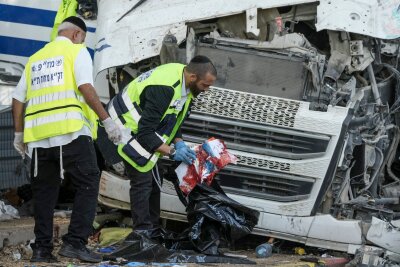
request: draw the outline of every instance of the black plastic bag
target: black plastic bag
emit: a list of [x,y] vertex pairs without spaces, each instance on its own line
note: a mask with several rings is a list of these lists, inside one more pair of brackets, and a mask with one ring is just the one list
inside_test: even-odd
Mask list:
[[[235,257],[228,257],[220,254],[219,249],[220,245],[227,245],[240,238],[250,234],[252,230],[258,221],[259,212],[244,206],[228,197],[215,180],[210,186],[204,184],[200,184],[196,186],[186,198],[179,189],[178,180],[174,172],[167,171],[163,176],[174,184],[176,190],[179,198],[186,207],[188,220],[190,227],[179,233],[175,233],[161,228],[158,236],[152,235],[148,238],[133,233],[124,240],[117,250],[105,257],[105,259],[114,259],[118,257],[122,257],[129,260],[152,262],[189,263],[219,263],[242,264],[255,264],[255,262],[247,259]],[[164,170],[169,169],[173,171],[174,166],[162,166]],[[159,244],[164,242],[165,248]]]
[[215,180],[211,187],[204,184],[198,184],[188,196],[187,216],[191,229],[188,236],[199,252],[211,255],[218,255],[218,248],[221,243],[225,243],[230,244],[234,241],[249,234],[258,222],[259,212],[250,208],[244,206],[228,197],[223,191]]
[[119,257],[121,257],[127,260],[132,261],[158,262],[166,262],[168,258],[172,253],[167,250],[164,246],[148,238],[144,235],[133,232],[128,235],[126,239],[119,245],[117,249],[110,254],[104,256],[103,258],[107,260],[113,260]]
[[174,171],[178,165],[164,161],[161,161],[161,167],[164,171],[163,175],[165,179],[173,183],[178,196],[180,200],[186,208],[188,220],[190,227],[178,235],[172,233],[164,234],[164,239],[166,247],[170,249],[180,249],[187,250],[191,249],[209,255],[219,255],[218,248],[222,245],[227,245],[231,244],[236,240],[250,234],[258,221],[259,215],[258,211],[247,207],[233,200],[226,195],[215,179],[210,186],[203,184],[197,184],[187,197],[183,193],[179,187],[179,181]]

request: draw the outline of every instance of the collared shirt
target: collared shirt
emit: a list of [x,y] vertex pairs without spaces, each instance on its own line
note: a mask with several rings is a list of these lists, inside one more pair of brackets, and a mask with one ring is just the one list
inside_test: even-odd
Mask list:
[[[93,71],[92,60],[88,51],[86,48],[80,50],[74,63],[74,74],[77,86],[83,85],[88,83],[93,85]],[[42,148],[46,148],[65,145],[70,143],[81,135],[91,136],[90,130],[86,125],[83,128],[76,132],[71,133],[52,137],[33,142],[27,144],[28,148],[28,152],[31,157],[33,148],[41,147]],[[25,104],[26,100],[27,86],[25,74],[25,69],[20,80],[13,94],[13,98]],[[54,41],[66,40],[71,42],[71,40],[63,36],[58,36]]]
[[182,83],[182,89],[181,98],[182,102],[186,102],[187,96],[189,94],[190,90],[189,88],[186,88],[185,83],[185,78],[183,74]]

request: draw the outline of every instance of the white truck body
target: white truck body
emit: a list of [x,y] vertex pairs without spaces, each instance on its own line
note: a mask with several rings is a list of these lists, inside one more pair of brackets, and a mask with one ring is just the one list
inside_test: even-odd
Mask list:
[[[239,164],[226,167],[218,179],[230,197],[247,206],[260,211],[260,218],[255,233],[301,242],[307,245],[355,253],[360,249],[367,255],[371,249],[367,244],[375,246],[372,250],[384,249],[386,260],[396,261],[400,260],[399,180],[391,168],[398,155],[398,120],[395,113],[398,103],[396,72],[381,63],[397,67],[400,43],[400,6],[398,1],[340,0],[335,1],[289,0],[210,1],[149,0],[127,13],[138,1],[118,1],[98,1],[97,20],[86,20],[89,30],[86,43],[94,55],[95,86],[103,102],[107,102],[113,94],[118,93],[131,80],[148,69],[165,62],[175,61],[186,62],[196,54],[205,54],[214,61],[219,73],[217,84],[208,93],[197,100],[190,118],[183,128],[184,137],[191,144],[200,143],[210,135],[217,134],[226,141],[231,152],[239,157]],[[32,0],[2,0],[0,4],[0,63],[17,74],[23,71],[14,64],[25,64],[29,56],[49,40],[52,24],[49,17],[54,16],[61,1]],[[102,175],[99,199],[104,205],[129,210],[129,181],[110,164]],[[161,203],[162,217],[174,220],[185,220],[185,209],[178,199],[172,184],[164,180]],[[10,93],[0,87],[0,100]],[[2,87],[16,84],[2,81]]]

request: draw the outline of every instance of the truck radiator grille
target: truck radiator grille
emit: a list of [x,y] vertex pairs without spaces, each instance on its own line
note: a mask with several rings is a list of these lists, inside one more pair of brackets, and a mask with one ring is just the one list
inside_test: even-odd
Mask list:
[[[238,165],[229,165],[220,171],[215,178],[224,189],[227,192],[256,198],[272,200],[282,202],[296,201],[308,198],[312,189],[315,179],[271,170],[263,170],[249,167],[241,166],[239,161]],[[177,163],[163,157],[159,162],[159,166],[165,175],[168,169],[170,173],[177,167]]]
[[311,192],[314,183],[314,179],[271,171],[258,171],[253,169],[229,165],[218,174],[216,178],[220,184],[227,192],[258,198],[272,200],[282,202],[296,201],[308,198]]
[[330,137],[323,135],[306,133],[299,131],[249,123],[236,120],[230,120],[226,118],[219,118],[213,115],[202,115],[194,111],[181,127],[184,134],[184,139],[196,143],[201,143],[205,140],[211,137],[220,138],[227,144],[228,148],[246,152],[292,159],[313,158],[321,156],[326,152]]
[[264,123],[280,126],[293,127],[296,114],[300,106],[300,102],[291,100],[248,93],[213,87],[208,92],[202,94],[194,100],[194,104],[192,110],[202,113],[213,114],[217,114],[224,117],[239,119],[252,122]]

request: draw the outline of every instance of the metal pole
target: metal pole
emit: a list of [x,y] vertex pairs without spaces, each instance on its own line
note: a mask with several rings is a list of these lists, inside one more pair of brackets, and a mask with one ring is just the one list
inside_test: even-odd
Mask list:
[[370,80],[372,90],[374,97],[375,100],[378,105],[382,105],[382,103],[376,82],[372,66],[372,64],[371,63],[368,67],[368,72]]

